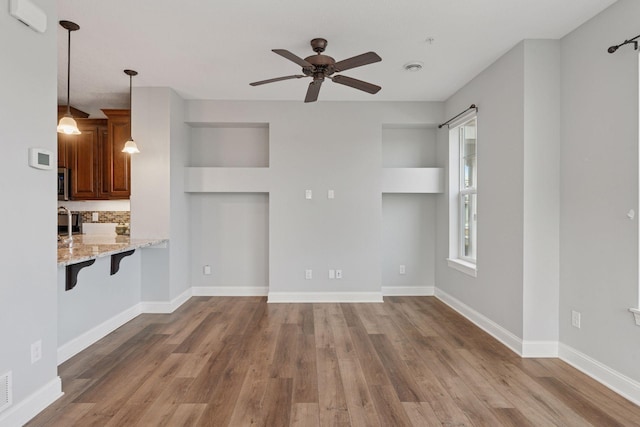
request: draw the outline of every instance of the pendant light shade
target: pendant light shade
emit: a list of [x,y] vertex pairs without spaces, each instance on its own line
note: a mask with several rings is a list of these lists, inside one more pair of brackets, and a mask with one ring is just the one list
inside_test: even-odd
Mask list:
[[[137,146],[131,135],[131,130],[130,132],[130,136],[123,147],[122,152],[132,154],[141,153]],[[136,71],[127,69],[123,72],[130,77],[129,99],[130,111],[130,130],[132,123],[132,77],[138,74]]]
[[61,118],[57,128],[57,132],[60,133],[76,135],[81,134],[76,122],[71,114],[70,107],[70,63],[71,41],[71,32],[79,30],[80,27],[76,24],[72,22],[63,20],[59,22],[62,27],[68,30],[68,43],[67,78],[67,110],[65,115]]
[[65,114],[61,119],[57,127],[57,132],[60,133],[76,135],[81,134],[80,130],[78,129],[77,124],[73,117],[69,114]]

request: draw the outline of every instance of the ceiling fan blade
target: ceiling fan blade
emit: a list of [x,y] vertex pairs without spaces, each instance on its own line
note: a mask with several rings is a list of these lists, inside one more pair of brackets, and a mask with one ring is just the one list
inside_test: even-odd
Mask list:
[[333,82],[351,87],[372,94],[376,94],[381,88],[381,87],[370,83],[353,78],[342,75],[338,75],[330,77],[333,81]]
[[273,52],[299,65],[302,67],[313,67],[313,65],[289,51],[284,49],[272,49]]
[[253,82],[249,84],[252,86],[256,86],[269,83],[285,80],[292,79],[297,79],[302,78],[308,76],[302,75],[292,75],[288,76],[280,77],[261,81]]
[[313,81],[309,84],[308,90],[304,101],[305,103],[317,101],[319,92],[322,84],[323,80],[318,79]]
[[375,52],[368,52],[363,54],[352,57],[335,63],[334,68],[336,72],[339,72],[354,68],[373,63],[378,62],[382,60]]

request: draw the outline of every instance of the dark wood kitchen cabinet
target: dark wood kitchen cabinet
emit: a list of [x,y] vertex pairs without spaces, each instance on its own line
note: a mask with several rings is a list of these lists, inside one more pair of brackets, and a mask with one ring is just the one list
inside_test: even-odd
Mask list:
[[107,137],[102,146],[103,165],[102,172],[102,185],[101,192],[111,199],[128,199],[130,196],[131,174],[131,154],[121,152],[126,142],[130,137],[130,110],[103,109],[102,111],[108,116],[107,125]]
[[125,142],[129,138],[130,121],[129,110],[103,110],[109,119],[77,119],[78,127],[81,131],[81,135],[70,135],[58,134],[59,160],[59,167],[65,167],[70,169],[71,183],[70,195],[72,200],[89,200],[128,199],[130,195],[130,155],[121,152]]

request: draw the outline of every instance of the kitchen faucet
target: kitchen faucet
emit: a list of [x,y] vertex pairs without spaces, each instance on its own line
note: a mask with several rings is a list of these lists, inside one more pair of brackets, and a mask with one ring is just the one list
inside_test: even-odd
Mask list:
[[59,206],[58,209],[58,214],[62,213],[66,213],[67,215],[68,237],[62,242],[65,244],[69,243],[67,244],[71,245],[73,240],[72,231],[72,215],[71,210],[63,206]]

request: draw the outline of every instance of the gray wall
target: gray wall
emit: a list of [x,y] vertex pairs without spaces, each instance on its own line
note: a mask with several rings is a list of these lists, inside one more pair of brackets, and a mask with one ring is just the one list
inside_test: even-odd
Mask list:
[[[216,264],[205,260],[211,254],[221,252],[220,243],[213,241],[216,236],[224,238],[235,229],[241,229],[246,214],[231,218],[222,225],[211,225],[206,221],[215,221],[223,209],[230,209],[234,200],[248,201],[247,196],[214,196],[192,195],[192,272],[194,285],[218,286],[262,284],[263,262],[268,255],[269,263],[269,294],[294,295],[301,293],[380,293],[382,285],[382,195],[380,189],[380,176],[382,164],[382,129],[385,124],[424,128],[441,120],[441,103],[321,103],[301,106],[299,102],[246,102],[190,101],[187,105],[187,122],[193,125],[192,138],[196,150],[206,150],[202,145],[202,139],[217,138],[222,131],[199,128],[218,124],[269,123],[269,153],[268,162],[271,186],[269,195],[268,230],[269,247],[267,255],[260,249],[267,233],[258,227],[254,231],[259,234],[255,263],[244,279],[202,277],[202,264]],[[343,269],[343,280],[329,280],[328,269]],[[230,264],[217,268],[222,271],[244,262],[240,257],[226,260]],[[264,202],[256,201],[248,208],[252,213],[263,208]],[[250,161],[253,166],[266,166],[263,151],[259,159]],[[313,200],[305,200],[304,193],[306,189],[314,190]],[[313,280],[304,280],[305,269],[313,269]],[[335,199],[329,200],[326,193],[330,189],[335,190]],[[222,152],[226,157],[234,159],[226,150]],[[427,273],[422,281],[430,282]],[[258,224],[265,219],[256,219],[254,223]],[[244,165],[234,161],[231,166]],[[240,141],[248,139],[241,135]]]
[[169,238],[168,248],[142,251],[142,300],[149,302],[169,302],[186,292],[190,286],[189,271],[189,212],[187,195],[183,191],[184,167],[188,162],[189,127],[183,122],[183,101],[173,90],[166,88],[135,88],[133,92],[133,110],[132,133],[141,151],[140,155],[134,156],[132,161],[131,238]]
[[[2,54],[2,78],[0,82],[1,117],[0,136],[3,165],[0,169],[0,190],[4,199],[0,215],[3,224],[11,224],[3,229],[0,263],[2,278],[0,282],[0,340],[3,344],[0,353],[0,374],[13,371],[13,408],[57,379],[56,300],[56,255],[55,212],[57,205],[55,193],[56,170],[43,171],[28,167],[28,147],[41,147],[57,153],[56,141],[57,33],[58,29],[55,2],[35,0],[36,4],[44,10],[48,19],[48,30],[43,34],[37,33],[9,15],[9,1],[1,0],[0,7],[0,50]],[[42,340],[42,360],[32,365],[30,361],[30,345],[37,340]]]
[[[562,40],[562,130],[563,142],[561,152],[561,251],[560,336],[561,342],[640,382],[640,328],[634,324],[628,309],[638,305],[638,218],[631,221],[625,215],[630,208],[638,211],[638,52],[628,45],[612,55],[607,53],[607,47],[637,35],[639,31],[640,1],[621,0]],[[571,310],[582,312],[582,328],[578,329],[571,327]]]
[[[524,119],[523,115],[524,97],[524,43],[520,43],[476,77],[446,102],[446,117],[452,117],[473,104],[478,105],[478,234],[477,277],[473,278],[447,266],[449,213],[447,196],[439,196],[438,217],[438,247],[436,257],[436,281],[438,288],[470,307],[517,336],[522,338],[523,320],[522,316],[523,298],[522,278],[523,270],[523,139]],[[438,158],[442,164],[448,164],[448,132],[445,128],[439,132]]]
[[114,275],[110,275],[111,257],[98,258],[93,265],[80,271],[76,287],[69,291],[65,291],[65,271],[63,267],[58,268],[58,284],[57,288],[58,314],[58,348],[127,310],[134,308],[140,301],[141,290],[140,281],[140,253],[152,249],[137,250],[133,255],[126,257],[121,260],[119,271]]
[[[233,292],[230,288],[235,288],[238,293],[240,288],[261,288],[263,293],[269,286],[269,195],[262,193],[204,193],[191,195],[191,214],[190,218],[191,230],[190,249],[193,254],[191,268],[192,286],[224,288],[229,293]],[[212,270],[211,275],[203,275],[203,265],[210,265]]]

